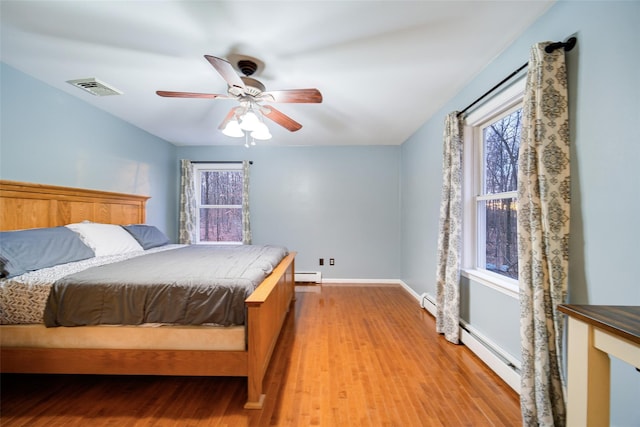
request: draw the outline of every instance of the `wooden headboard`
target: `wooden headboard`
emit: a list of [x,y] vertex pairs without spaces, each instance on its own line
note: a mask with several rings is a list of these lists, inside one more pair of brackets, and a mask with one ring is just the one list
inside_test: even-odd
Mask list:
[[59,226],[86,220],[96,222],[114,224],[123,224],[144,223],[146,219],[145,207],[148,196],[135,195],[84,189],[0,180],[0,231]]

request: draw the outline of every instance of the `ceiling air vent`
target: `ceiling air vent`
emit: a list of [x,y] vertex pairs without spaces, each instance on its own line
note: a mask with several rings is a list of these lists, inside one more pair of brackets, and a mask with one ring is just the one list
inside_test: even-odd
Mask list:
[[120,95],[124,93],[118,90],[95,78],[86,78],[82,79],[70,80],[66,82],[70,84],[86,91],[96,96],[101,96]]

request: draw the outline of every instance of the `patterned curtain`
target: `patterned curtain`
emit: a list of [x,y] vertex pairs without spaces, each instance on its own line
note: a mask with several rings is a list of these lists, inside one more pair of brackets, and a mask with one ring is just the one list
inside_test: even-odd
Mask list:
[[181,162],[181,176],[180,195],[179,218],[179,243],[184,244],[193,244],[196,240],[196,213],[195,186],[193,165],[190,160],[183,159]]
[[250,168],[250,162],[245,160],[243,163],[243,185],[242,208],[242,228],[243,244],[250,245],[252,241],[250,222],[249,197]]
[[438,258],[436,292],[436,329],[438,333],[443,333],[447,340],[457,344],[459,340],[459,289],[461,246],[462,226],[462,122],[458,117],[458,112],[453,112],[446,116],[443,149],[443,183],[440,210],[438,245]]
[[521,408],[524,426],[564,426],[566,414],[563,390],[564,380],[561,373],[562,355],[563,317],[556,309],[557,305],[565,302],[567,291],[570,196],[570,152],[567,87],[564,50],[558,49],[550,53],[545,52],[546,43],[538,43],[531,48],[523,112],[522,134],[519,151],[518,194],[517,208],[522,360],[521,385]]

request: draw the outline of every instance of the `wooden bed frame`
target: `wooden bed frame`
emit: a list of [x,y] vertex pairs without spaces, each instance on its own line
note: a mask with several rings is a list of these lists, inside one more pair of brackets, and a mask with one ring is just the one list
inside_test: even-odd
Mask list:
[[[263,379],[287,313],[294,298],[294,265],[295,253],[290,253],[245,301],[248,313],[246,329],[246,351],[204,350],[168,350],[53,348],[4,347],[0,349],[0,371],[9,373],[127,374],[148,375],[246,376],[248,381],[248,398],[244,408],[261,409],[264,401]],[[148,197],[144,196],[0,180],[0,231],[58,226],[85,220],[114,224],[145,223],[145,205]]]

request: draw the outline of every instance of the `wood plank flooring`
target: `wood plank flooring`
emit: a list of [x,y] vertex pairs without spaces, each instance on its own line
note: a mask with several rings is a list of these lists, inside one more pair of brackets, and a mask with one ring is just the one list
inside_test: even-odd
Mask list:
[[265,379],[266,401],[263,410],[245,410],[246,382],[244,378],[47,375],[1,375],[0,422],[1,427],[24,426],[90,426],[94,427],[149,426],[350,426],[516,426],[521,424],[518,396],[464,346],[450,344],[435,332],[435,321],[402,287],[393,285],[336,285],[298,287],[296,304],[288,316]]

